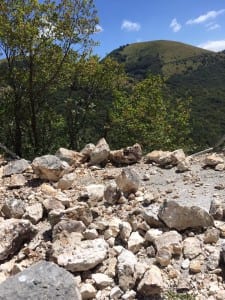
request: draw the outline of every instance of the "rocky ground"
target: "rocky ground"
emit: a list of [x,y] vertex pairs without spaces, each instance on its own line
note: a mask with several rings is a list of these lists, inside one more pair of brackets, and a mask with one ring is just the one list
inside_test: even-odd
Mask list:
[[220,300],[225,299],[224,265],[225,261],[225,158],[224,154],[208,154],[187,158],[181,149],[173,152],[154,151],[143,157],[139,144],[112,152],[103,138],[96,146],[89,143],[80,153],[60,148],[55,155],[47,155],[36,158],[31,163],[23,159],[9,161],[2,157],[0,164],[0,299],[8,300],[19,299],[95,299],[99,300],[116,299],[215,299]]

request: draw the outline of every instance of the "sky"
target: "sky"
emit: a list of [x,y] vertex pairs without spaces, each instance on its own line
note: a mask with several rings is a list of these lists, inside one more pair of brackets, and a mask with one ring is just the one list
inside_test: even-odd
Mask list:
[[123,45],[132,43],[156,40],[171,40],[185,43],[218,52],[225,49],[225,0],[95,0],[95,5],[98,11],[99,20],[98,33],[95,34],[95,39],[99,42],[99,46],[95,47],[94,53],[102,57],[108,54],[113,50]]

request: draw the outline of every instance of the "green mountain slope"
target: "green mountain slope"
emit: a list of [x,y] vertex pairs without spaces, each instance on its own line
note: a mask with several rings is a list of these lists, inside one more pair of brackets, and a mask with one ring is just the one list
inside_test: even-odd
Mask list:
[[109,56],[124,64],[126,72],[133,77],[138,80],[145,78],[150,73],[166,76],[168,85],[170,88],[170,94],[176,97],[180,97],[185,100],[188,96],[192,96],[192,110],[193,138],[199,149],[209,146],[214,145],[219,138],[225,133],[225,51],[218,53],[213,52],[182,43],[170,41],[151,41],[153,42],[136,43],[120,47],[109,54]]

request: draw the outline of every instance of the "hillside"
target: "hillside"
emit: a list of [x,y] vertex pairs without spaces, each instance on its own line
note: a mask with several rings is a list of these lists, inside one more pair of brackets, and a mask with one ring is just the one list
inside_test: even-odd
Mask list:
[[136,43],[123,46],[111,52],[109,56],[124,64],[126,72],[137,80],[145,79],[148,74],[160,74],[166,77],[168,85],[170,89],[170,95],[184,99],[188,97],[192,97],[192,110],[193,138],[198,148],[200,148],[213,145],[225,132],[225,123],[224,119],[225,111],[225,89],[224,85],[225,79],[225,52],[216,53],[182,43],[170,41],[154,41],[150,42]]

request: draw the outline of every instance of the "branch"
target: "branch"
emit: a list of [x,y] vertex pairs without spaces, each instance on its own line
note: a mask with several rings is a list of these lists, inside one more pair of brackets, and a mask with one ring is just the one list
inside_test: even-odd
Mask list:
[[14,159],[20,159],[20,157],[15,154],[15,153],[11,151],[4,145],[0,143],[0,148],[10,156]]

